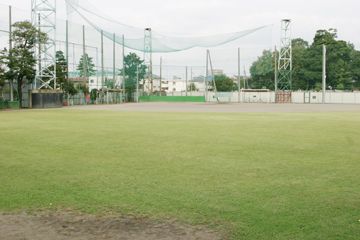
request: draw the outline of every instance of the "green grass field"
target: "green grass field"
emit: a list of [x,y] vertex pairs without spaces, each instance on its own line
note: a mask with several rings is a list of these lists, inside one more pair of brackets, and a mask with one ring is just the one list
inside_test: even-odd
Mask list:
[[109,211],[127,214],[139,214],[161,219],[169,217],[193,224],[205,224],[228,233],[231,239],[360,239],[360,113],[293,113],[249,114],[201,113],[129,113],[97,111],[50,110],[46,111],[26,111],[0,112],[0,212],[9,212],[21,210],[56,209],[69,208],[92,213],[99,213]]

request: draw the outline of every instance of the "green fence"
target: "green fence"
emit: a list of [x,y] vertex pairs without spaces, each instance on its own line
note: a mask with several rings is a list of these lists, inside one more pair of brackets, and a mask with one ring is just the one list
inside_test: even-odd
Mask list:
[[205,97],[203,96],[141,96],[139,99],[140,102],[181,102],[205,102]]
[[0,98],[0,109],[19,109],[19,102],[17,101],[9,101],[1,100]]

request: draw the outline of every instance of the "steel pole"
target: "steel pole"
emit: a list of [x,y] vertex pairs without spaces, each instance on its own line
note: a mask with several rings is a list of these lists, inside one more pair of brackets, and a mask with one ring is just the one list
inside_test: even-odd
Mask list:
[[160,95],[162,91],[162,57],[160,57]]
[[136,85],[137,99],[137,103],[139,103],[139,65],[137,65],[137,81]]
[[113,37],[113,75],[114,87],[116,83],[116,35],[114,32]]
[[101,87],[104,88],[105,77],[104,66],[104,37],[103,30],[101,30]]
[[85,25],[83,25],[83,60],[82,58],[83,62],[83,78],[84,76],[86,80],[88,74],[87,73],[87,62],[86,47],[86,40],[85,29]]
[[240,78],[241,72],[241,51],[239,47],[238,50],[238,101],[240,104],[241,100],[241,76]]
[[66,60],[67,68],[66,77],[68,81],[69,79],[69,23],[67,19],[66,22],[66,44],[65,42],[66,48]]
[[325,104],[326,102],[326,98],[325,100],[326,96],[326,63],[327,49],[325,43],[323,46],[323,58],[322,75],[322,103]]
[[187,89],[188,85],[188,68],[186,65],[186,75],[185,90],[186,96],[188,96],[188,87]]
[[126,101],[126,74],[125,69],[126,71],[125,66],[125,37],[126,36],[122,35],[122,58],[123,69],[122,73],[123,77],[123,89],[125,97],[125,103]]
[[[13,7],[9,6],[9,53],[10,57],[12,53],[12,8]],[[10,91],[10,101],[14,101],[13,88],[13,79],[9,79]],[[35,81],[36,83],[36,80]]]
[[205,93],[206,103],[208,99],[208,80],[209,74],[208,70],[209,66],[209,50],[207,50],[206,53],[206,67],[205,82]]

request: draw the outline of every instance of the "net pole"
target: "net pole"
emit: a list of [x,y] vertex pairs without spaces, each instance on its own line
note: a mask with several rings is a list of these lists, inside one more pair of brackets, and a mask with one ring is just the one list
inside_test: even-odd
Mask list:
[[327,49],[325,44],[323,44],[323,59],[322,63],[323,61],[322,72],[322,103],[324,104],[326,103],[325,99],[326,95],[326,63]]
[[278,59],[277,52],[277,48],[275,45],[274,59],[275,58],[274,63],[275,69],[274,68],[275,77],[274,75],[275,81],[275,94],[277,93],[278,89]]
[[[12,48],[12,6],[9,6],[9,53],[11,56]],[[11,80],[9,80],[10,90],[10,101],[14,101],[14,97],[13,92],[14,91],[13,86],[13,81]]]
[[160,57],[160,95],[162,91],[162,57]]
[[136,89],[137,95],[136,93],[137,97],[136,100],[138,104],[139,102],[139,65],[137,65],[137,72],[136,79],[137,77]]
[[113,76],[114,86],[116,82],[116,42],[115,44],[116,39],[116,35],[114,32],[113,37]]
[[126,101],[126,81],[125,77],[126,79],[125,66],[125,37],[126,36],[122,35],[122,56],[123,64],[122,62],[123,66],[123,89],[125,97],[125,103]]
[[185,85],[185,92],[187,97],[188,95],[188,68],[186,65],[186,76],[185,80],[186,78]]
[[105,77],[104,72],[104,37],[103,30],[101,30],[101,88],[104,88]]
[[87,63],[86,48],[86,40],[85,25],[83,25],[83,32],[82,30],[83,34],[83,77],[87,78]]
[[69,78],[69,23],[67,19],[66,22],[66,41],[65,45],[66,51],[65,49],[66,53],[66,59],[67,68],[66,77],[68,82]]
[[205,93],[206,103],[208,99],[208,79],[209,75],[208,71],[209,65],[209,50],[207,50],[206,53],[206,66],[205,81]]
[[240,104],[241,100],[241,76],[240,78],[241,72],[241,50],[242,49],[238,48],[238,101]]

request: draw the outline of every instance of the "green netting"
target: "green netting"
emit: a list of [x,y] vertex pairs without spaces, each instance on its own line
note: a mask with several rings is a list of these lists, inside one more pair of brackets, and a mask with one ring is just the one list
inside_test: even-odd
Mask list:
[[[105,37],[112,40],[115,33],[115,41],[119,44],[123,44],[128,48],[139,51],[144,51],[144,29],[130,26],[120,23],[115,20],[104,17],[102,14],[98,14],[99,10],[94,8],[92,11],[91,4],[85,0],[65,0],[67,4],[68,14],[72,16],[76,15],[85,21],[89,25],[90,25],[99,32],[103,32]],[[232,33],[212,35],[213,36],[193,37],[178,37],[166,36],[155,31],[152,32],[152,52],[157,53],[165,53],[182,51],[198,47],[202,47],[207,48],[220,46],[246,37],[261,30],[270,27],[268,26],[260,26],[260,27]],[[123,41],[122,34],[126,36],[124,43]]]

